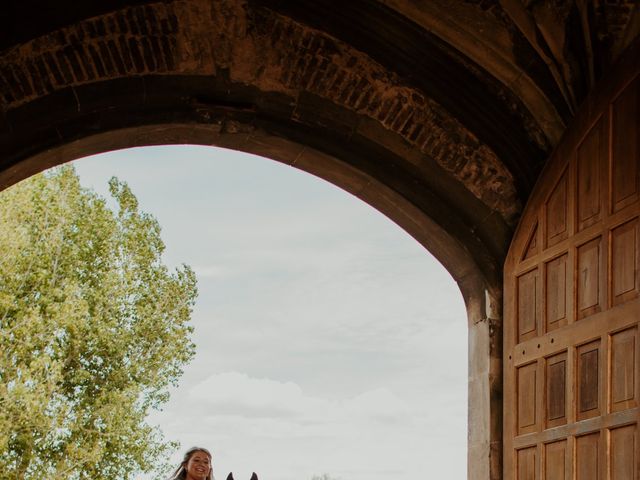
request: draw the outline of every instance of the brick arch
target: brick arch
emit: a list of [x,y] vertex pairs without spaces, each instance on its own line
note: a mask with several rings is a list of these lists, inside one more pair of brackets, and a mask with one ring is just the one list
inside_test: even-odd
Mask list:
[[24,161],[42,152],[97,133],[156,124],[192,124],[219,125],[222,130],[262,131],[298,142],[346,162],[395,191],[405,201],[423,212],[469,255],[490,284],[499,284],[499,272],[513,222],[521,208],[513,176],[493,150],[435,101],[363,53],[335,38],[261,6],[249,7],[242,1],[183,0],[128,6],[51,30],[0,53],[0,101],[4,115],[0,125],[11,133],[0,140],[5,171],[0,177],[4,186],[37,169],[32,159],[26,168]]
[[[310,28],[265,8],[247,8],[243,2],[232,0],[213,2],[194,0],[156,3],[129,7],[85,20],[53,31],[6,51],[0,58],[0,92],[4,110],[9,112],[44,97],[70,90],[76,95],[78,113],[87,110],[77,92],[79,87],[122,79],[137,78],[143,80],[149,77],[199,76],[212,78],[211,83],[226,83],[256,88],[263,92],[282,95],[294,107],[289,115],[292,120],[304,123],[304,104],[316,97],[377,124],[385,130],[398,136],[413,149],[428,157],[458,181],[487,207],[498,212],[508,221],[512,221],[520,209],[513,177],[491,149],[439,104],[419,90],[406,85],[399,77],[364,54],[323,32]],[[222,96],[208,101],[234,103],[235,99]],[[197,103],[202,99],[192,94],[190,100]],[[331,118],[335,124],[341,119]]]

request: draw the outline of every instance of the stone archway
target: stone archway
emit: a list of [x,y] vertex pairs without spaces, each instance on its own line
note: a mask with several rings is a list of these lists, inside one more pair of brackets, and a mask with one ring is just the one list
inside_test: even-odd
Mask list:
[[165,124],[118,129],[86,137],[30,157],[20,164],[21,169],[10,172],[10,181],[14,184],[16,178],[92,154],[128,147],[173,144],[215,145],[256,154],[280,161],[318,176],[352,193],[383,213],[407,231],[439,259],[456,280],[462,292],[467,308],[469,331],[469,400],[475,407],[469,411],[470,440],[469,445],[469,460],[475,469],[473,478],[488,478],[490,465],[488,461],[501,446],[487,440],[496,433],[490,420],[501,406],[500,376],[498,358],[501,319],[500,314],[501,294],[499,286],[491,285],[465,249],[419,208],[409,202],[390,186],[340,159],[299,143],[255,129],[248,134],[246,125],[234,121],[231,133],[220,125],[200,124]]
[[580,104],[609,65],[626,50],[637,50],[638,8],[625,2],[614,12],[595,1],[548,5],[544,2],[492,1],[424,2],[356,0],[337,7],[331,0],[288,2],[277,0],[107,0],[82,2],[10,1],[0,37],[0,189],[43,169],[92,153],[132,146],[174,143],[217,145],[275,158],[327,179],[379,209],[414,236],[442,262],[459,284],[467,305],[469,320],[469,479],[501,478],[502,472],[502,268],[516,223],[545,161]]

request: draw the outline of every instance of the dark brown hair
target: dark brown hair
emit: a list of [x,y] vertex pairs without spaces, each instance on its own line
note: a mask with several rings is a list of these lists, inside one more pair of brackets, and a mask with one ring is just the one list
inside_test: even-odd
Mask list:
[[[168,479],[169,480],[182,480],[186,478],[186,466],[192,455],[198,452],[203,452],[209,457],[210,465],[212,460],[212,456],[210,452],[206,449],[201,447],[191,447],[185,454],[181,463],[178,467]],[[212,464],[210,470],[205,480],[214,480]]]

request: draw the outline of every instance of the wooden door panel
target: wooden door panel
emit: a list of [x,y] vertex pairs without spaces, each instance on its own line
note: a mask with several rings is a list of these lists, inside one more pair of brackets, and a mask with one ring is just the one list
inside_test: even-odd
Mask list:
[[636,389],[638,373],[637,342],[637,328],[635,327],[611,335],[610,346],[611,365],[610,378],[610,396],[611,410],[614,412],[626,409],[637,407],[637,396]]
[[610,430],[611,459],[610,464],[610,480],[637,480],[637,454],[636,425],[629,425]]
[[569,301],[568,294],[569,290],[567,284],[568,255],[566,253],[546,263],[545,288],[545,309],[546,331],[548,332],[566,325],[568,321],[567,317]]
[[546,401],[546,422],[547,428],[558,426],[566,423],[566,414],[567,410],[566,406],[567,396],[567,356],[566,352],[546,359],[546,389],[545,393]]
[[531,364],[520,367],[517,374],[518,378],[518,394],[517,392],[518,401],[517,405],[518,411],[518,420],[517,424],[518,428],[518,433],[521,434],[532,432],[536,430],[537,417],[536,412],[537,401],[536,388],[537,381],[536,377],[537,373],[537,363],[531,363]]
[[520,342],[538,335],[538,326],[540,315],[540,302],[538,273],[538,269],[535,269],[524,274],[518,278],[518,337]]
[[537,471],[537,451],[536,447],[532,447],[523,449],[517,451],[517,480],[538,480]]
[[611,267],[612,271],[611,288],[613,304],[616,305],[635,298],[638,294],[638,262],[639,258],[638,251],[638,244],[639,240],[638,229],[638,218],[614,228],[611,232]]
[[578,213],[577,217],[578,231],[597,223],[601,219],[603,198],[603,187],[601,179],[604,173],[607,143],[605,124],[602,118],[591,130],[577,150],[577,207]]
[[576,480],[600,480],[600,432],[590,434],[576,437]]
[[568,175],[565,173],[558,182],[555,188],[550,196],[546,206],[546,246],[550,247],[567,238],[568,234],[568,215],[567,192]]
[[538,227],[536,223],[532,229],[526,247],[522,256],[522,260],[525,260],[534,256],[538,254]]
[[577,289],[577,299],[578,319],[583,318],[601,310],[602,299],[601,278],[601,264],[602,258],[601,237],[598,237],[578,247],[578,270],[577,274],[578,278],[576,283]]
[[577,394],[576,404],[577,410],[577,419],[582,420],[600,415],[599,401],[600,395],[600,342],[596,341],[586,345],[581,346],[577,348],[577,386],[576,390]]
[[565,440],[553,442],[554,443],[545,444],[544,480],[569,480],[569,475],[567,471],[567,463],[566,459],[567,447],[567,441]]
[[504,479],[531,480],[640,480],[638,430],[640,403],[640,150],[638,131],[640,127],[640,82],[637,78],[610,91],[610,97],[588,111],[552,157],[523,215],[505,265],[504,290]]
[[640,184],[640,169],[638,165],[638,158],[640,154],[640,116],[638,115],[640,98],[638,83],[640,83],[640,77],[637,77],[630,87],[624,90],[620,96],[612,104],[612,133],[613,137],[612,146],[612,190],[613,212],[617,211],[637,201]]

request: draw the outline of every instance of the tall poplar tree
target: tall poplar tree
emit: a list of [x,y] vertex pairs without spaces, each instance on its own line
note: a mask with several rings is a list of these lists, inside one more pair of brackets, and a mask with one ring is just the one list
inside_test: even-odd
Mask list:
[[170,272],[161,259],[164,246],[156,219],[138,210],[138,202],[126,184],[113,178],[108,186],[118,208],[109,209],[105,200],[92,191],[82,187],[73,168],[63,167],[31,178],[0,193],[0,478],[5,479],[87,479],[96,480],[131,479],[139,471],[150,471],[167,455],[172,443],[166,442],[159,431],[145,423],[146,415],[168,399],[167,387],[176,382],[194,352],[189,321],[197,293],[195,275],[187,265]]

